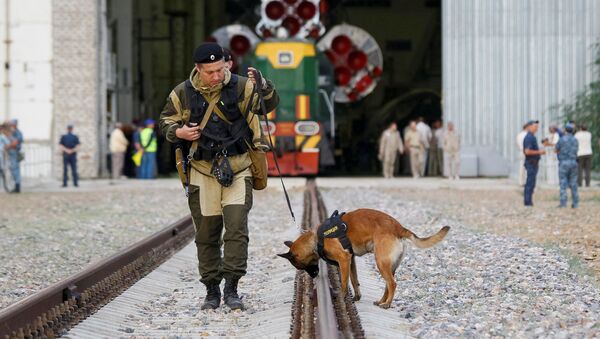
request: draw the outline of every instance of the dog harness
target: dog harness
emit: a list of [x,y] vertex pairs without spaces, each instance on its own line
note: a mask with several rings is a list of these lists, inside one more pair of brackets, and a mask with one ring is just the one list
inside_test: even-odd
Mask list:
[[341,220],[341,216],[345,214],[345,212],[340,214],[336,209],[332,215],[321,224],[317,230],[317,235],[318,239],[317,244],[317,252],[319,256],[329,264],[336,266],[338,266],[338,263],[326,257],[324,250],[324,238],[337,238],[340,242],[345,250],[348,250],[353,256],[354,254],[351,243],[347,236],[347,225]]

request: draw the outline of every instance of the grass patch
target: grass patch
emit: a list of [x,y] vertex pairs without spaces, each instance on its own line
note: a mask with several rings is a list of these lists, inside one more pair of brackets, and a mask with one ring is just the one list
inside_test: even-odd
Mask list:
[[594,273],[587,264],[585,260],[566,249],[560,247],[558,244],[548,242],[541,245],[547,249],[556,251],[566,258],[570,270],[580,277],[586,277],[592,281],[597,285],[600,285],[600,280]]

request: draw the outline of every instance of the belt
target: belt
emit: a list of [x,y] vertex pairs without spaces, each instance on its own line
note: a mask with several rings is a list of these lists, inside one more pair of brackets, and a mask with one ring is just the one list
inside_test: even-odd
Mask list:
[[[193,157],[194,160],[204,160],[209,161],[213,160],[218,153],[220,153],[220,150],[209,150],[198,148],[194,154]],[[235,144],[226,148],[226,154],[229,156],[237,155],[245,153],[246,152],[241,152],[241,151]]]

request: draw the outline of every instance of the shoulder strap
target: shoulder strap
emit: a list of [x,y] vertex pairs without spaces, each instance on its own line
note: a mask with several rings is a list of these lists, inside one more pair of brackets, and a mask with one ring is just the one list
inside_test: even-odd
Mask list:
[[[215,107],[216,103],[219,100],[215,100],[211,102],[210,101],[208,107],[199,126],[200,128],[201,134],[202,132],[208,122],[210,116]],[[198,142],[199,138],[197,140],[193,141],[190,147],[190,149],[188,155],[188,160],[191,160],[198,147]]]
[[154,139],[155,135],[154,130],[151,134],[151,136],[147,144],[146,145],[142,145],[142,146],[144,150],[149,147],[152,142]]

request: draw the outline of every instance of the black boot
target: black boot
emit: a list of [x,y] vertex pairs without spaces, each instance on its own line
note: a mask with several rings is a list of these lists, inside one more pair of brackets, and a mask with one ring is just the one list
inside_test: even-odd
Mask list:
[[12,193],[20,193],[20,184],[15,184],[15,188],[10,192]]
[[237,292],[237,286],[239,278],[233,279],[226,279],[225,286],[223,291],[224,295],[224,301],[227,306],[232,310],[243,310],[244,306]]
[[204,302],[201,307],[202,310],[215,309],[219,307],[221,301],[220,282],[209,282],[205,283],[207,292]]

